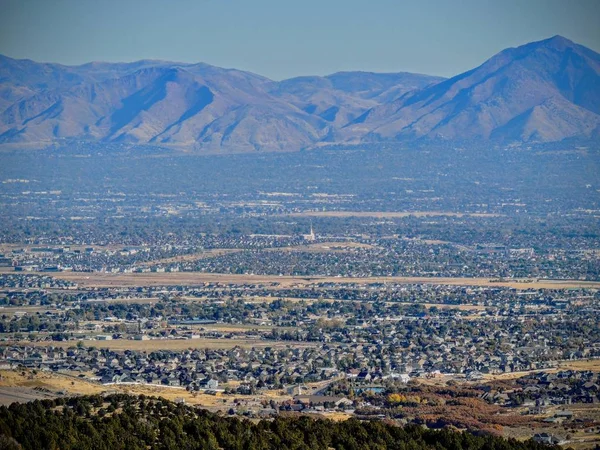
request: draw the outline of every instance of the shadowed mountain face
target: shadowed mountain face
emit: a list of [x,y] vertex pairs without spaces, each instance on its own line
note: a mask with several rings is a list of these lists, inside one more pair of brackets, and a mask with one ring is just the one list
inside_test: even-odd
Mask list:
[[325,77],[297,77],[274,84],[270,94],[286,100],[307,112],[318,116],[330,124],[333,129],[343,126],[355,119],[369,109],[399,97],[408,91],[414,91],[439,82],[444,78],[408,73],[339,72]]
[[447,80],[430,76],[406,73],[384,74],[361,72],[344,72],[322,77],[299,77],[278,82],[251,73],[201,64],[186,64],[147,60],[130,63],[91,63],[79,66],[66,66],[0,57],[0,144],[24,144],[39,146],[75,139],[106,142],[143,143],[208,151],[290,151],[326,143],[391,141],[418,139],[463,140],[493,140],[503,142],[550,142],[572,137],[597,139],[600,128],[600,55],[560,36],[502,51],[477,68]]
[[490,139],[513,142],[556,141],[571,137],[593,137],[598,135],[600,123],[600,55],[559,36],[550,39],[506,50],[496,55],[477,68],[417,92],[412,92],[392,102],[373,108],[340,131],[337,139],[389,140],[423,138],[448,139]]

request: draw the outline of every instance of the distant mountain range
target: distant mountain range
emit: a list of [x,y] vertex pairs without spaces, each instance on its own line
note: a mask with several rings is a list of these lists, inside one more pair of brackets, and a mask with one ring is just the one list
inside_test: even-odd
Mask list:
[[277,82],[252,73],[202,64],[188,64],[148,60],[129,63],[92,63],[76,66],[42,63],[0,56],[0,145],[18,145],[38,147],[75,141],[109,142],[169,146],[208,152],[285,151],[337,143],[389,142],[419,140],[464,141],[479,140],[511,143],[560,141],[568,138],[597,139],[600,135],[600,54],[556,35],[549,39],[502,51],[478,67],[449,79],[410,73],[343,72],[323,77],[313,76],[299,77]]

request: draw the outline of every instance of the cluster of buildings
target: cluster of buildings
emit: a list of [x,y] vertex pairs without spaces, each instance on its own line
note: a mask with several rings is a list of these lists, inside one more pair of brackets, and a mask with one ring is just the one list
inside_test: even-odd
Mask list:
[[[600,262],[595,251],[557,247],[550,248],[512,247],[505,244],[454,243],[396,236],[340,236],[332,233],[317,236],[310,224],[310,232],[304,235],[230,234],[201,234],[193,238],[173,238],[171,243],[158,238],[138,245],[123,244],[103,246],[69,245],[41,246],[27,245],[13,249],[10,254],[0,255],[0,266],[12,266],[16,271],[33,272],[88,271],[92,272],[131,273],[191,271],[195,272],[301,276],[318,275],[351,277],[400,276],[580,279],[595,280],[600,276]],[[330,243],[346,241],[356,245],[337,247]],[[317,246],[309,250],[301,246],[308,243]]]

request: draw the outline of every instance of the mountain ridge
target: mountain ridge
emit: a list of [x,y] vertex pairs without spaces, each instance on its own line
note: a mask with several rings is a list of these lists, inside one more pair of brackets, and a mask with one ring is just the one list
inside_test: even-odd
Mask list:
[[[597,135],[600,124],[600,55],[559,36],[504,50],[477,67],[442,82],[366,112],[361,118],[347,125],[337,139],[348,140],[388,140],[426,138],[459,139],[488,139],[527,142],[534,140],[548,142],[575,137],[593,138]],[[580,115],[580,121],[564,128],[562,133],[554,133],[541,119],[536,123],[529,124],[538,133],[512,128],[512,133],[502,133],[502,128],[517,117],[535,108],[552,102],[564,104],[571,112],[570,116]],[[547,114],[546,121],[565,124],[567,120],[561,116],[561,110],[555,109]],[[578,64],[568,64],[568,58],[575,59]],[[571,83],[568,89],[563,85]],[[564,95],[570,94],[571,100]]]
[[203,63],[176,63],[158,60],[142,60],[129,63],[92,62],[75,66],[19,60],[0,55],[0,145],[45,145],[72,140],[169,146],[201,151],[290,151],[322,145],[423,140],[476,140],[509,143],[554,142],[572,138],[596,140],[600,135],[600,54],[560,36],[502,50],[477,67],[448,79],[413,73],[339,72],[324,76],[304,76],[277,81],[246,71],[222,68]]

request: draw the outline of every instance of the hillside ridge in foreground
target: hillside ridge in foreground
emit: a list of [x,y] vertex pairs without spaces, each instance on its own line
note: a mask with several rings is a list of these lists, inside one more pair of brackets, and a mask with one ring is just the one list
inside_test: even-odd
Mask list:
[[438,431],[428,430],[415,425],[403,427],[396,426],[380,421],[367,421],[349,420],[341,422],[303,417],[281,417],[253,422],[232,417],[225,417],[158,398],[115,394],[106,396],[91,396],[46,400],[0,407],[0,447],[8,449],[92,449],[145,449],[150,448],[175,449],[363,449],[474,449],[537,450],[555,448],[528,441],[507,440],[489,435],[481,436],[446,429]]

